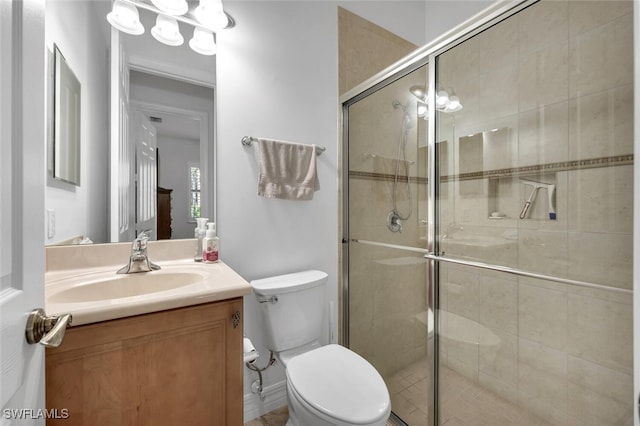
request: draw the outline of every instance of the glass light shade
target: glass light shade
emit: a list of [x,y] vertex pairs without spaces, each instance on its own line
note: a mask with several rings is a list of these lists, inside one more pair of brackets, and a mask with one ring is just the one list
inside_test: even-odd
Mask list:
[[455,112],[460,111],[463,107],[458,97],[454,95],[453,95],[449,98],[449,102],[447,105],[445,109],[446,112]]
[[428,110],[427,105],[423,103],[419,102],[417,106],[417,113],[418,117],[423,118],[424,118],[427,116]]
[[178,22],[172,17],[162,15],[158,15],[156,21],[156,25],[151,29],[151,33],[154,38],[164,44],[171,46],[179,46],[184,43],[184,39],[179,30]]
[[221,0],[200,0],[199,5],[195,10],[194,13],[195,18],[203,25],[214,30],[218,30],[226,27],[229,23],[227,16],[224,12],[222,2]]
[[139,14],[137,9],[134,5],[118,0],[113,3],[112,11],[107,16],[108,22],[115,28],[123,32],[134,35],[139,35],[144,33],[144,28],[139,19]]
[[439,108],[443,108],[447,106],[449,102],[449,95],[445,90],[441,90],[437,92],[436,97],[436,106]]
[[193,38],[189,41],[189,45],[191,49],[198,53],[203,55],[210,56],[215,54],[217,50],[213,35],[211,31],[199,27],[195,27],[194,32]]
[[415,85],[417,86],[413,86],[410,88],[410,92],[417,98],[421,101],[426,101],[427,91],[426,92],[426,87],[422,86],[419,86]]
[[166,13],[170,15],[184,15],[188,10],[188,4],[186,0],[150,0],[157,8]]

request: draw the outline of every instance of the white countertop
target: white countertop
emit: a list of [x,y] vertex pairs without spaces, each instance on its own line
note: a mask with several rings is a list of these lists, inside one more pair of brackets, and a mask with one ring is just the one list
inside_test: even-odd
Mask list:
[[[67,256],[74,259],[78,258],[77,250],[82,251],[82,247],[47,248],[48,266],[51,259],[56,259],[54,268],[47,268],[45,275],[45,307],[48,315],[73,314],[72,326],[80,325],[211,302],[219,301],[243,296],[252,292],[250,284],[222,261],[210,264],[195,262],[191,258],[171,259],[159,255],[162,260],[157,261],[150,255],[150,260],[162,267],[156,271],[124,275],[115,273],[128,261],[128,253],[119,263],[99,265],[98,261],[83,262],[84,267],[73,267],[60,259]],[[121,290],[126,290],[124,296],[115,298],[107,298],[100,294],[93,294],[90,286],[98,282],[114,283],[117,279]],[[189,276],[189,283],[177,286],[170,282],[177,276]],[[139,291],[125,287],[137,285],[144,281],[147,290]],[[99,255],[100,250],[93,245],[90,250],[94,252]],[[189,252],[191,245],[182,242]],[[109,256],[105,256],[104,261],[114,260]],[[154,282],[158,282],[158,288],[153,288]],[[112,244],[104,247],[113,250]],[[87,256],[86,250],[81,256]]]

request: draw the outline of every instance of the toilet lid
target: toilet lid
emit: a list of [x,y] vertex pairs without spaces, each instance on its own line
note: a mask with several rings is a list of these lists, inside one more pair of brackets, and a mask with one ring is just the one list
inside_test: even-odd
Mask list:
[[390,397],[386,386],[382,378],[375,368],[363,358],[355,353],[339,345],[332,344],[311,351],[295,357],[290,360],[286,370],[288,381],[298,395],[308,404],[327,416],[350,423],[359,424],[369,424],[378,421],[381,417],[389,414],[390,406]]

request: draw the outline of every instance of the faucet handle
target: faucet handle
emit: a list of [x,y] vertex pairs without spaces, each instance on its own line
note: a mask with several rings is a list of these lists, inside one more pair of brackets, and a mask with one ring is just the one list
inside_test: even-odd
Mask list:
[[152,231],[151,229],[147,229],[142,231],[141,231],[136,238],[136,240],[140,240],[140,241],[144,240],[148,240],[150,238]]

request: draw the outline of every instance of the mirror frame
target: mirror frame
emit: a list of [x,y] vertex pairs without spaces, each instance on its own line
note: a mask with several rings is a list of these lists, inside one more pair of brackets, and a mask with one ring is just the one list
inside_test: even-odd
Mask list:
[[58,46],[54,43],[54,71],[53,146],[53,178],[78,186],[81,184],[81,85],[76,76],[67,63]]

